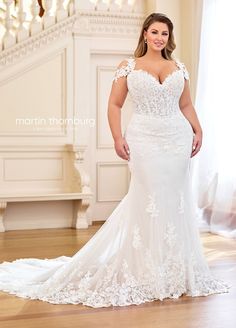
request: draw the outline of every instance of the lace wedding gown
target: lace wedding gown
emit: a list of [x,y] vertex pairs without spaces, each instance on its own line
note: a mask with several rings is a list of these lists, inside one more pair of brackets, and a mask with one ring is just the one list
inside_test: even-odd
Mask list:
[[182,63],[176,60],[176,70],[167,76],[164,82],[160,83],[154,76],[143,70],[135,70],[135,58],[129,58],[125,66],[117,70],[114,78],[116,82],[121,76],[127,76],[128,89],[134,105],[134,112],[125,132],[125,137],[130,149],[130,160],[128,164],[132,175],[128,192],[103,225],[87,243],[72,257],[63,256],[53,259],[21,259],[11,262],[3,262],[0,266],[0,290],[25,298],[38,299],[56,304],[79,303],[93,307],[122,306],[179,297],[183,294],[193,297],[228,292],[230,286],[217,278],[211,273],[204,257],[198,229],[195,218],[191,191],[189,165],[194,134],[191,126],[180,110],[179,101],[184,85],[184,79],[188,79],[188,73]]

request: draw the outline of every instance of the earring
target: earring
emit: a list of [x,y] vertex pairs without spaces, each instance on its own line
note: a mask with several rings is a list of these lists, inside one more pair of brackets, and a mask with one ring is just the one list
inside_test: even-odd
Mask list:
[[144,42],[147,43],[147,39],[144,39]]

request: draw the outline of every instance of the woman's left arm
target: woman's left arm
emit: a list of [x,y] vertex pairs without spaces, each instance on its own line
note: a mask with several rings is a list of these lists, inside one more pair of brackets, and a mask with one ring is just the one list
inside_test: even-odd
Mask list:
[[186,79],[184,89],[180,98],[179,105],[181,110],[183,114],[190,123],[192,127],[194,134],[195,134],[192,147],[192,152],[191,157],[195,156],[200,150],[202,143],[202,136],[203,132],[194,107],[192,103],[190,92],[189,83]]

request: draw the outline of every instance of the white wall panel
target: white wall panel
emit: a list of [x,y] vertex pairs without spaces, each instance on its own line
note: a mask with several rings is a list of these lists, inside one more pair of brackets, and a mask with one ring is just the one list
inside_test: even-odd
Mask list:
[[114,74],[114,67],[99,66],[98,64],[97,69],[97,80],[96,78],[97,86],[97,142],[97,148],[109,148],[113,147],[113,139],[110,130],[107,117],[107,113],[108,101],[110,90],[112,78]]
[[115,201],[119,201],[126,195],[129,184],[129,177],[130,177],[127,165],[126,163],[97,163],[97,201],[100,202]]
[[63,180],[63,158],[55,158],[51,159],[45,158],[13,158],[9,159],[5,158],[3,167],[4,171],[4,181],[36,181],[38,180],[43,181]]
[[53,56],[49,59],[41,61],[33,66],[24,71],[12,76],[1,83],[0,88],[1,107],[4,112],[4,119],[0,120],[0,134],[14,134],[18,135],[26,133],[30,135],[45,134],[51,133],[54,134],[62,133],[64,129],[65,107],[65,53],[64,52]]

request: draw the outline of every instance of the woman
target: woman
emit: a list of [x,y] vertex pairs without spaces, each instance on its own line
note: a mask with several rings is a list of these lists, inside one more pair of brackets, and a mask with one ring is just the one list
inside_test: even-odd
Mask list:
[[[195,222],[189,177],[190,158],[196,155],[201,147],[202,131],[190,98],[188,75],[184,65],[173,59],[171,55],[175,47],[172,22],[163,14],[151,14],[144,22],[135,56],[121,63],[116,72],[109,100],[108,116],[117,154],[128,162],[131,174],[129,191],[107,220],[86,245],[72,257],[61,257],[49,260],[29,259],[17,260],[11,263],[5,262],[0,265],[0,289],[19,296],[43,300],[54,304],[79,303],[93,307],[122,306],[179,297],[184,294],[191,296],[204,296],[228,291],[229,286],[212,275],[204,258],[198,230]],[[123,138],[121,131],[120,112],[128,91],[134,103],[134,113]]]

